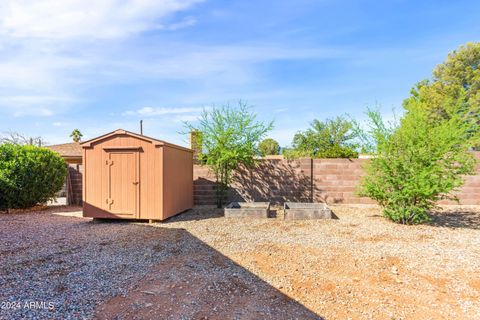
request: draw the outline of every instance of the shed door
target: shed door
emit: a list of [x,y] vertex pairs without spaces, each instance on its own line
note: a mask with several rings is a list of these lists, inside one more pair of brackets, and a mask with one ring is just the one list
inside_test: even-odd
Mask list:
[[106,161],[108,186],[107,191],[108,193],[106,201],[108,211],[114,214],[127,217],[138,218],[139,172],[139,166],[138,151],[132,151],[121,150],[117,151],[108,151]]

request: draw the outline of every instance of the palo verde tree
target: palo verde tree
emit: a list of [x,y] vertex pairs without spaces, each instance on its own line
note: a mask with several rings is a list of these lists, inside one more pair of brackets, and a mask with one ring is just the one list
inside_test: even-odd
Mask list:
[[404,224],[412,224],[421,223],[429,220],[428,211],[435,207],[438,200],[445,199],[457,199],[449,193],[463,184],[463,175],[474,174],[475,159],[469,151],[471,144],[469,133],[472,129],[472,123],[464,121],[463,116],[455,112],[442,121],[429,122],[428,106],[418,101],[412,103],[408,111],[396,127],[388,127],[381,121],[378,112],[370,112],[370,133],[375,146],[374,156],[366,165],[367,174],[361,182],[359,194],[374,199],[383,207],[383,215],[394,221]]
[[359,156],[356,150],[358,146],[356,143],[357,133],[354,129],[353,122],[346,118],[340,116],[333,119],[327,119],[324,121],[315,120],[311,123],[311,127],[305,131],[296,133],[293,139],[292,148],[283,152],[287,158],[311,157],[316,158],[355,158]]
[[259,150],[261,156],[272,155],[278,155],[280,151],[280,147],[279,143],[275,140],[271,138],[267,138],[260,142],[259,147],[258,146]]
[[367,118],[366,125],[362,125],[359,121],[352,119],[353,129],[356,141],[357,141],[359,150],[363,153],[370,154],[374,154],[377,149],[377,144],[385,138],[391,135],[396,127],[398,126],[396,114],[393,121],[385,122],[382,117],[379,107],[375,108],[367,108],[366,114]]
[[217,190],[216,194],[217,198],[217,207],[222,207],[227,197],[233,173],[241,166],[249,168],[255,166],[255,156],[259,154],[258,145],[261,140],[273,127],[273,123],[264,123],[256,119],[256,115],[246,103],[239,101],[238,106],[234,107],[227,105],[220,107],[213,107],[212,109],[204,110],[200,117],[198,126],[194,126],[190,124],[186,124],[190,131],[202,132],[195,136],[202,137],[195,143],[201,146],[201,154],[198,158],[203,160],[205,164],[210,166],[216,178]]

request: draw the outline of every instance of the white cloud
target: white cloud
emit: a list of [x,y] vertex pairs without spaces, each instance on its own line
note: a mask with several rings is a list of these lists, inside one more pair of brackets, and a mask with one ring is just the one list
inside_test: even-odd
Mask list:
[[35,107],[33,108],[27,107],[19,109],[17,108],[12,116],[16,117],[27,116],[25,115],[34,116],[40,116],[44,117],[51,116],[55,113],[50,108],[46,107],[38,106],[40,107]]
[[114,38],[144,31],[157,27],[160,19],[164,18],[173,13],[188,9],[201,0],[133,0],[129,1],[119,0],[28,0],[3,0],[0,6],[0,34],[15,37],[61,39],[69,39],[78,37],[99,38]]
[[189,27],[195,25],[197,21],[195,18],[191,17],[187,17],[182,20],[182,21],[170,24],[165,27],[165,29],[175,31],[173,30],[177,30]]
[[130,110],[122,113],[122,115],[127,116],[137,115],[138,116],[158,116],[169,115],[180,114],[193,113],[197,113],[201,112],[204,108],[198,108],[192,107],[188,108],[184,107],[178,108],[163,108],[143,107],[135,111]]
[[5,111],[12,114],[15,117],[19,117],[28,115],[35,116],[49,116],[53,115],[55,110],[60,106],[71,103],[75,100],[67,96],[53,96],[31,95],[19,95],[17,96],[11,95],[9,96],[0,96],[0,111]]
[[[118,81],[136,79],[197,80],[201,80],[205,83],[214,83],[223,85],[230,84],[236,85],[248,83],[261,77],[258,71],[258,65],[267,62],[282,60],[320,59],[328,58],[338,54],[338,50],[328,48],[322,49],[298,48],[287,48],[281,45],[264,43],[225,45],[198,45],[187,43],[149,43],[137,48],[130,48],[129,54],[117,59],[105,59],[102,63],[102,68],[96,68],[97,72],[101,74],[103,70],[109,71],[103,75]],[[102,52],[98,52],[98,56],[102,56]]]
[[[246,43],[213,45],[191,42],[171,42],[156,36],[155,41],[147,37],[133,37],[137,33],[150,30],[176,30],[194,25],[196,21],[194,16],[178,17],[174,14],[189,9],[202,0],[105,0],[101,1],[77,0],[25,0],[21,1],[5,0],[0,2],[0,112],[15,116],[31,115],[46,116],[68,111],[79,102],[91,97],[89,89],[126,84],[152,83],[159,81],[177,80],[192,83],[196,80],[197,91],[180,99],[190,99],[199,91],[207,97],[201,101],[208,103],[214,93],[216,100],[224,88],[239,88],[243,85],[251,86],[262,79],[260,64],[277,60],[321,58],[331,57],[338,54],[337,50],[290,47],[274,43]],[[173,114],[189,116],[190,108],[152,108],[143,110],[126,111],[124,115],[155,116]],[[227,92],[233,98],[240,98],[235,92]],[[184,105],[195,105],[198,100]]]
[[18,117],[26,115],[47,116],[67,110],[77,102],[79,93],[90,86],[95,86],[102,82],[122,81],[121,73],[127,70],[110,64],[113,56],[127,56],[131,47],[125,43],[133,34],[154,29],[175,30],[193,25],[197,21],[191,16],[178,21],[168,18],[180,11],[186,10],[202,0],[104,0],[100,1],[84,0],[2,0],[0,4],[0,112]]

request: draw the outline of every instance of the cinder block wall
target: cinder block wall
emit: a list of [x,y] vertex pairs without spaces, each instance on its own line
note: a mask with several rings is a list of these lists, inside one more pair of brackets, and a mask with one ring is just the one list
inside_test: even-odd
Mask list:
[[[253,170],[243,170],[234,177],[233,187],[230,191],[229,201],[271,201],[276,204],[286,201],[319,202],[325,202],[331,204],[371,204],[376,203],[370,199],[359,197],[354,193],[361,178],[365,173],[362,167],[369,159],[307,159],[291,160],[275,159],[266,159],[261,161],[258,167]],[[194,164],[194,205],[215,205],[215,177],[208,167]],[[477,168],[477,175],[466,177],[466,183],[457,194],[462,205],[480,205],[480,164]],[[81,204],[82,194],[82,165],[73,165],[69,165],[69,171],[72,178],[73,200]],[[439,204],[456,204],[455,202],[442,200]],[[475,152],[475,156],[480,160],[480,152]]]
[[363,167],[369,159],[313,159],[313,168],[315,202],[324,202],[330,204],[340,203],[351,204],[374,204],[375,202],[368,198],[363,198],[356,195],[356,191],[361,178],[365,173]]
[[[454,193],[458,198],[460,200],[460,204],[465,205],[480,205],[480,152],[473,152],[478,161],[476,170],[477,174],[470,176],[466,176],[465,183],[460,189],[457,193]],[[443,200],[438,203],[441,204],[456,204],[456,202],[449,201]]]
[[[235,176],[229,199],[231,201],[271,201],[275,203],[281,203],[285,201],[325,202],[331,204],[374,204],[373,199],[358,197],[355,192],[362,176],[366,173],[362,168],[369,159],[307,159],[295,160],[269,159],[261,160],[259,166],[252,170],[242,170]],[[206,166],[194,165],[194,204],[199,205],[210,205],[215,204],[215,177]],[[467,176],[465,184],[457,194],[461,205],[480,205],[480,164],[477,168],[478,175],[472,176]],[[457,204],[451,201],[441,201],[440,204]],[[475,156],[480,160],[480,152],[475,152]]]
[[82,205],[82,183],[83,165],[79,164],[68,164],[68,173],[69,177],[67,177],[67,193],[68,197],[67,202],[70,205]]

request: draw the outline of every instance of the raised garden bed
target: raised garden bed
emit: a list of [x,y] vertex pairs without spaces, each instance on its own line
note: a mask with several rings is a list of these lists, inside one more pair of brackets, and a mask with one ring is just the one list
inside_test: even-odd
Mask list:
[[322,203],[300,203],[288,202],[284,204],[284,219],[289,220],[298,220],[321,219],[332,219],[332,213],[326,204]]
[[270,202],[232,202],[224,208],[224,213],[225,217],[232,218],[230,217],[241,218],[268,218],[268,215],[270,206]]

